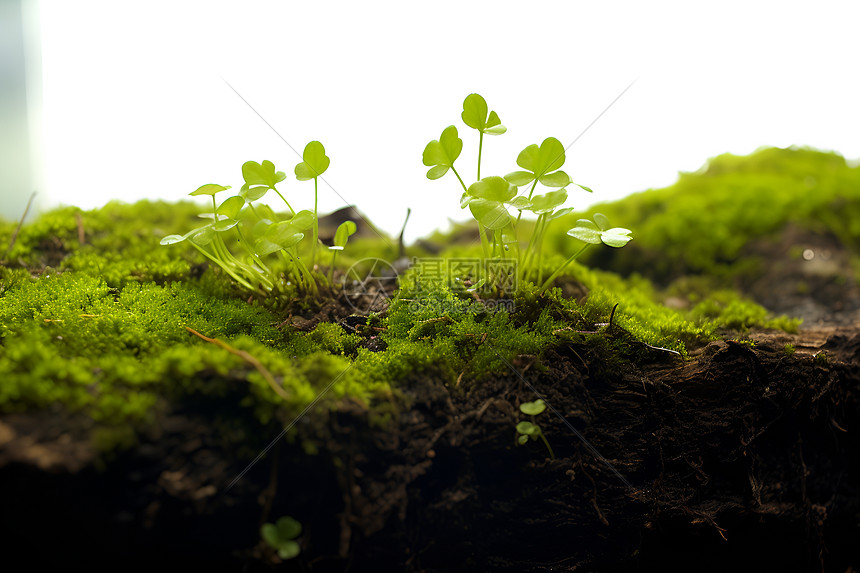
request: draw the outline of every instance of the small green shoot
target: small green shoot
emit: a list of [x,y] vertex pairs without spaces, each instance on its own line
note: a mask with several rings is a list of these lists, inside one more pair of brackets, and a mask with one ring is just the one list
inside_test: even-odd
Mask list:
[[292,559],[299,555],[300,551],[300,545],[294,540],[302,533],[302,527],[300,523],[291,517],[285,516],[278,519],[276,523],[266,523],[262,525],[260,530],[263,540],[270,546],[277,551],[279,557],[284,560]]
[[784,346],[784,354],[787,356],[791,356],[795,354],[796,350],[796,346],[790,343],[786,343]]
[[[169,235],[160,240],[162,245],[170,245],[186,241],[246,289],[265,294],[285,289],[291,284],[301,293],[316,296],[319,292],[318,282],[331,285],[324,274],[314,274],[314,259],[318,245],[318,178],[328,167],[330,162],[321,143],[313,140],[305,147],[304,160],[294,168],[298,180],[315,180],[314,211],[304,210],[296,211],[276,186],[286,179],[286,173],[277,170],[272,162],[265,160],[260,163],[249,161],[242,165],[243,184],[238,194],[218,204],[214,196],[232,187],[206,183],[190,195],[210,195],[212,199],[212,212],[201,216],[209,222],[183,235]],[[277,194],[289,210],[289,217],[280,217],[266,204],[253,204],[264,197],[270,190]],[[308,230],[312,230],[311,267],[306,265],[299,254],[298,245],[305,237]],[[349,235],[355,232],[355,223],[348,221],[338,229],[334,250],[342,250]],[[265,262],[264,257],[278,256],[285,273],[276,272],[273,261]],[[239,245],[244,254],[238,257],[228,248],[228,244]],[[328,275],[333,276],[333,268]]]
[[[462,209],[467,207],[478,224],[484,260],[514,259],[519,266],[519,279],[535,281],[544,291],[552,281],[543,282],[543,247],[544,235],[550,222],[571,212],[572,208],[562,207],[567,199],[567,186],[574,185],[588,192],[589,188],[573,182],[568,174],[561,169],[565,161],[565,148],[555,137],[547,137],[540,145],[531,144],[520,152],[515,163],[522,169],[503,176],[480,177],[484,134],[501,135],[507,131],[496,112],[490,111],[484,98],[477,94],[470,94],[464,99],[461,117],[467,126],[479,132],[476,182],[467,186],[454,165],[461,154],[464,144],[453,124],[444,129],[439,139],[428,142],[423,153],[423,164],[430,167],[426,176],[433,181],[452,171],[464,190],[459,203]],[[617,228],[611,229],[601,220],[587,221],[597,232],[597,242],[617,247],[622,246],[631,239],[629,230]],[[518,227],[525,210],[538,216],[524,251],[519,248]],[[503,277],[488,277],[488,286],[500,288],[496,281]],[[576,256],[576,254],[550,278],[554,280]],[[549,189],[546,193],[535,195],[538,183]],[[518,195],[518,188],[529,186],[527,194]],[[515,220],[511,215],[512,208],[518,212]],[[594,243],[593,237],[589,236],[586,243]]]
[[329,273],[329,283],[333,285],[333,274],[338,253],[344,249],[350,236],[356,232],[357,227],[354,221],[345,221],[337,227],[333,241],[333,245],[328,248],[332,251],[332,261]]
[[815,353],[813,358],[815,363],[819,365],[826,365],[828,362],[828,357],[825,351],[820,351]]
[[313,179],[314,183],[314,212],[312,243],[311,266],[312,270],[315,265],[316,253],[318,246],[318,179],[328,168],[330,164],[330,159],[325,154],[324,146],[318,141],[312,141],[306,145],[303,154],[303,161],[295,166],[295,175],[299,181],[307,181]]
[[531,417],[533,421],[522,421],[517,424],[516,429],[518,434],[517,443],[521,445],[525,444],[530,440],[534,440],[541,439],[545,445],[549,452],[551,459],[555,459],[554,453],[539,425],[534,422],[535,417],[545,411],[546,405],[541,398],[532,402],[525,402],[520,405],[520,410]]

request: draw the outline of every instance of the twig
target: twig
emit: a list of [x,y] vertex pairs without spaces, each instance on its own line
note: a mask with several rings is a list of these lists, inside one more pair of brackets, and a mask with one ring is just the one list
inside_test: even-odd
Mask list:
[[21,218],[11,238],[10,243],[4,255],[4,259],[5,261],[12,250],[16,241],[18,235],[21,229],[31,207],[33,201],[37,193],[34,191],[31,195],[28,201],[27,205]]
[[279,386],[270,372],[263,366],[261,362],[246,351],[239,350],[218,339],[206,337],[192,328],[185,326],[186,330],[206,341],[214,344],[243,359],[254,367],[263,377],[277,394],[285,400],[289,400],[290,396]]

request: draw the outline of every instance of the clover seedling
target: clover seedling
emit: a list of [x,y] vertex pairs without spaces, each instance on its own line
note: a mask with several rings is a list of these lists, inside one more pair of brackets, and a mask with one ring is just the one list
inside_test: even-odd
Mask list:
[[573,228],[567,231],[568,235],[586,243],[550,276],[540,289],[541,292],[545,291],[567,266],[580,255],[592,244],[603,244],[616,248],[624,247],[632,238],[630,229],[621,228],[610,228],[608,218],[600,213],[595,213],[594,220],[582,219],[578,220]]
[[534,417],[545,411],[546,406],[542,398],[531,402],[525,402],[520,405],[520,410],[525,414],[530,415],[533,421],[522,421],[517,424],[516,428],[518,435],[517,442],[521,445],[525,444],[530,440],[534,440],[541,439],[547,448],[551,459],[555,459],[554,453],[540,427],[534,423]]
[[306,145],[303,154],[303,161],[295,166],[295,175],[299,181],[307,181],[313,179],[314,183],[314,216],[312,242],[311,269],[314,268],[318,243],[318,179],[328,168],[330,164],[330,159],[325,154],[324,146],[318,141],[312,141]]
[[302,530],[301,524],[290,516],[285,516],[278,519],[276,523],[266,523],[261,526],[261,535],[264,541],[277,551],[280,558],[286,560],[291,559],[299,555],[300,551],[300,546],[294,539],[300,535]]
[[357,228],[355,222],[348,220],[340,224],[337,229],[333,241],[333,245],[328,248],[332,251],[332,261],[329,274],[329,283],[333,283],[333,273],[338,253],[344,249],[350,236],[356,232]]
[[[481,169],[483,138],[484,134],[499,135],[507,131],[496,112],[490,111],[483,97],[477,94],[471,94],[464,99],[461,116],[465,124],[479,132],[477,182],[468,187],[454,166],[462,151],[463,144],[454,125],[444,129],[439,139],[427,144],[422,157],[424,165],[430,167],[426,175],[430,179],[440,179],[450,170],[455,174],[464,192],[460,201],[461,208],[469,207],[472,215],[477,222],[485,259],[517,258],[521,279],[533,279],[542,284],[542,249],[543,239],[549,222],[569,213],[573,209],[562,207],[567,198],[567,185],[575,185],[591,193],[589,188],[573,182],[568,174],[561,169],[565,161],[565,149],[558,139],[549,136],[539,145],[531,144],[520,152],[515,163],[522,169],[503,176],[481,177]],[[523,211],[529,211],[538,217],[525,251],[520,252],[517,230]],[[551,190],[543,195],[534,195],[538,183]],[[518,196],[518,187],[530,186],[528,193]],[[518,213],[515,221],[511,216],[509,209],[516,209]]]
[[[238,195],[229,198],[219,205],[214,196],[231,187],[214,184],[203,185],[190,195],[212,195],[213,212],[201,216],[212,221],[183,235],[168,235],[161,240],[161,245],[172,245],[186,240],[246,289],[269,293],[279,284],[295,284],[300,291],[312,295],[318,294],[317,278],[299,257],[297,247],[311,228],[313,237],[312,254],[312,269],[318,243],[318,178],[328,167],[330,162],[321,143],[313,140],[305,148],[302,162],[295,166],[295,173],[299,180],[315,180],[314,210],[295,210],[276,186],[286,179],[286,174],[277,170],[272,162],[265,160],[260,163],[249,161],[242,165],[243,184]],[[275,191],[290,211],[290,218],[281,220],[269,206],[261,204],[256,207],[252,205],[270,190]],[[276,254],[288,265],[286,283],[265,264],[263,257]],[[240,245],[245,251],[246,257],[242,261],[232,254],[221,235],[228,232],[238,234],[238,242],[234,236],[230,243]],[[356,225],[340,228],[336,246],[342,249]],[[247,205],[255,220],[251,225],[245,216],[240,224],[240,215]],[[320,275],[320,279],[325,282],[327,277]],[[243,231],[243,224],[249,225]]]

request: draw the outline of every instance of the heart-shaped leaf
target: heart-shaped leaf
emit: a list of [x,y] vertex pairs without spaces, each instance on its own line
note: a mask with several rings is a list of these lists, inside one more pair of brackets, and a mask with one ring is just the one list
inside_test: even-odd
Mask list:
[[216,210],[217,215],[221,218],[235,219],[245,204],[245,199],[240,196],[233,196],[224,201]]
[[563,204],[567,199],[567,193],[566,189],[558,189],[560,190],[553,191],[532,197],[531,204],[529,210],[539,215],[552,212],[557,207]]
[[568,235],[587,243],[592,244],[601,244],[601,230],[593,221],[586,219],[579,219],[573,228],[567,231]]
[[594,221],[583,219],[577,221],[575,227],[569,230],[566,234],[583,241],[592,244],[600,244],[601,242],[609,246],[617,248],[625,246],[632,238],[632,231],[624,228],[608,228],[609,224],[608,218],[604,215],[600,213],[595,213],[594,217]]
[[605,245],[617,248],[625,246],[632,238],[631,233],[633,232],[628,229],[622,228],[611,228],[601,233],[601,239]]
[[565,187],[572,183],[568,174],[561,170],[541,176],[539,182],[543,185],[550,188],[558,188]]
[[538,399],[532,402],[525,402],[520,405],[520,410],[524,413],[528,415],[537,415],[545,411],[546,407],[545,403],[542,399]]
[[301,524],[294,519],[288,516],[283,516],[275,524],[269,523],[263,524],[260,530],[261,536],[265,542],[278,551],[278,555],[283,559],[290,559],[296,557],[300,551],[300,546],[293,540],[300,535],[302,530]]
[[334,236],[333,243],[334,246],[342,248],[346,246],[349,237],[356,232],[357,228],[355,222],[349,220],[340,224],[337,229]]
[[330,164],[330,160],[325,154],[324,146],[318,141],[311,141],[306,146],[303,153],[303,161],[295,166],[295,174],[298,180],[303,181],[314,179],[322,175],[328,168]]
[[299,243],[304,237],[304,233],[298,233],[288,234],[282,233],[276,237],[278,242],[271,240],[265,236],[255,242],[254,246],[256,253],[260,256],[264,256],[276,252],[280,250],[289,248]]
[[219,192],[227,190],[231,188],[230,186],[224,186],[216,184],[205,184],[189,194],[193,196],[200,195],[214,195]]
[[187,234],[190,241],[199,246],[204,246],[210,243],[213,239],[215,235],[215,231],[211,224],[194,230]]
[[298,231],[303,231],[309,229],[313,226],[314,218],[313,212],[306,210],[302,210],[298,212],[287,222]]
[[486,199],[499,202],[507,202],[511,200],[516,196],[517,188],[502,177],[496,176],[491,176],[483,178],[470,186],[467,192],[471,197]]
[[187,238],[181,235],[172,234],[164,237],[160,241],[160,245],[170,245],[182,242]]
[[298,543],[294,541],[284,541],[278,549],[278,554],[281,559],[286,560],[294,558],[299,555],[300,551],[300,547]]
[[478,94],[470,94],[464,101],[461,117],[466,125],[486,134],[495,135],[499,135],[505,133],[506,129],[501,123],[499,118],[495,111],[488,112],[488,107],[486,102],[483,97]]
[[557,176],[554,172],[561,168],[565,160],[565,150],[560,141],[550,136],[542,142],[540,146],[534,144],[530,145],[521,151],[517,159],[517,164],[525,170],[513,172],[505,176],[508,181],[518,186],[523,186],[532,183],[535,179],[539,179],[541,183],[549,187],[561,187],[566,185],[570,182],[565,173]]
[[434,140],[428,143],[423,153],[423,164],[431,168],[427,173],[427,178],[433,180],[437,179],[445,175],[459,156],[462,150],[463,144],[462,140],[458,137],[458,133],[456,127],[452,125],[444,129],[439,140]]
[[511,223],[511,217],[503,203],[483,198],[473,198],[468,205],[473,217],[483,226],[489,229],[494,230],[502,229]]
[[520,421],[516,426],[517,433],[527,436],[537,437],[540,431],[539,426],[527,421]]
[[527,197],[523,196],[518,196],[509,202],[509,205],[521,211],[526,210],[530,208],[532,203]]
[[286,174],[280,171],[276,171],[274,165],[271,161],[265,160],[261,163],[257,163],[253,161],[245,162],[242,166],[242,173],[246,185],[251,186],[262,185],[271,188],[286,178]]

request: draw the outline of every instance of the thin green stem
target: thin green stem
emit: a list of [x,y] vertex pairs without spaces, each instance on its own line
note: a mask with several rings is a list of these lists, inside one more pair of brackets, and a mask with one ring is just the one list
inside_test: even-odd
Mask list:
[[235,280],[244,287],[252,291],[256,290],[253,286],[235,273],[220,260],[209,253],[204,249],[191,241],[191,243],[198,251],[225,271]]
[[451,169],[461,184],[464,190],[464,192],[468,192],[468,189],[462,179],[459,175],[455,168],[452,165]]
[[539,294],[545,292],[555,279],[563,272],[565,268],[587,249],[589,245],[587,242],[582,248],[573,255],[550,276],[542,285],[539,290]]
[[333,275],[338,252],[337,248],[336,250],[333,250],[331,266],[329,272],[329,284],[332,285],[333,283]]
[[483,226],[478,222],[479,233],[480,235],[484,259],[488,259],[490,255],[489,250],[489,242],[486,235],[486,232]]
[[539,434],[542,440],[546,446],[550,454],[552,460],[556,459],[555,458],[554,453],[551,447],[544,434],[541,430],[539,430]]
[[[538,179],[536,178],[533,183],[528,196],[528,200],[530,200],[532,196],[538,182]],[[522,214],[522,210],[520,210],[516,221],[516,225],[518,225],[520,221]]]
[[289,203],[281,193],[273,186],[272,188],[277,194],[284,202],[290,210],[291,212],[291,216],[295,216],[296,213]]
[[314,215],[313,226],[312,243],[311,266],[312,270],[315,266],[315,262],[318,244],[318,178],[314,176]]
[[245,249],[249,254],[253,260],[257,263],[264,272],[270,275],[272,274],[271,270],[265,265],[260,257],[253,251],[241,230],[239,225],[235,227],[240,238],[240,241]]
[[480,130],[479,135],[478,161],[477,168],[477,181],[480,181],[481,177],[480,173],[481,171],[482,146],[484,132]]

